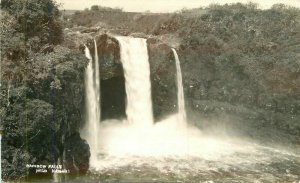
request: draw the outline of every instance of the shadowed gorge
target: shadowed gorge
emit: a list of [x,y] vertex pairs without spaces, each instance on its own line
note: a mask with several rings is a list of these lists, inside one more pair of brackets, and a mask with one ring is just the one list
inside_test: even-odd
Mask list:
[[126,117],[125,108],[125,101],[126,97],[125,88],[125,81],[124,77],[114,77],[109,79],[101,81],[101,115],[102,113],[101,118],[102,121],[108,119],[123,119]]

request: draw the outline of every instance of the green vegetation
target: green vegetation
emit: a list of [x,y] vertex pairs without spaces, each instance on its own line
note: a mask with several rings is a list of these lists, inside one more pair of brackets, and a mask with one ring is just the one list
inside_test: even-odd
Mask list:
[[65,151],[64,144],[65,139],[77,133],[82,118],[80,110],[83,105],[84,79],[84,70],[88,62],[83,55],[77,51],[66,48],[59,45],[63,40],[63,37],[57,4],[53,1],[45,0],[29,0],[25,1],[11,0],[5,0],[1,2],[2,9],[1,14],[2,17],[1,24],[1,97],[0,104],[2,143],[2,176],[3,180],[19,179],[26,176],[32,172],[26,168],[26,164],[55,164]]

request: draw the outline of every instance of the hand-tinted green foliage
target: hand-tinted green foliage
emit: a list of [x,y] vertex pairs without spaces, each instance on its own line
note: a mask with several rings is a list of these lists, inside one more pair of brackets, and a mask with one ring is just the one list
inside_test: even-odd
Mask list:
[[55,164],[64,151],[64,139],[78,132],[79,127],[82,122],[82,117],[81,112],[83,104],[84,82],[84,70],[87,64],[87,60],[82,53],[57,45],[61,40],[62,32],[60,25],[57,6],[54,1],[48,0],[28,0],[24,1],[10,0],[5,0],[1,2],[2,9],[1,14],[3,18],[1,22],[1,85],[0,106],[1,124],[0,128],[3,133],[2,144],[2,176],[5,180],[18,179],[27,176],[32,172],[26,168],[26,164]]

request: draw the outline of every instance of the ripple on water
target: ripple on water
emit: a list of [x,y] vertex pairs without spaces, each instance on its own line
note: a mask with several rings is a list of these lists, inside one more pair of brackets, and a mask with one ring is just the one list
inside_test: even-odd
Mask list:
[[294,182],[300,180],[300,155],[277,149],[262,146],[252,143],[237,140],[204,136],[200,131],[192,127],[181,128],[179,129],[174,126],[171,120],[155,125],[151,128],[143,129],[131,128],[123,124],[106,125],[102,126],[99,139],[101,139],[101,151],[96,162],[93,162],[93,166],[90,171],[90,175],[97,180],[111,180],[135,182],[212,182],[216,183],[249,182]]

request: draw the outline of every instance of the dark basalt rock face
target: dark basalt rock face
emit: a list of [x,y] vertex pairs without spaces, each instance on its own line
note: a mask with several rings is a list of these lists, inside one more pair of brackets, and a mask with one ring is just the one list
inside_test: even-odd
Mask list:
[[153,40],[153,38],[147,40],[150,67],[151,75],[150,74],[151,82],[152,96],[154,117],[155,121],[158,121],[165,117],[178,111],[177,102],[177,96],[176,73],[176,69],[175,60],[171,48],[167,45],[162,43],[158,40]]
[[[125,100],[126,96],[125,89],[125,80],[124,76],[123,69],[120,59],[120,47],[118,41],[114,38],[106,34],[99,35],[101,36],[96,36],[95,41],[96,39],[98,53],[101,84],[100,89],[101,87],[101,120],[112,119],[121,119],[126,117],[125,108]],[[93,39],[89,39],[86,45],[89,49],[94,63],[95,59],[95,44]]]
[[65,144],[65,155],[64,162],[65,168],[69,170],[71,174],[84,174],[88,171],[89,167],[90,150],[89,146],[85,140],[81,139],[79,133],[74,133],[74,134],[67,138]]
[[[96,40],[98,53],[100,69],[100,74],[101,80],[109,79],[113,77],[119,76],[123,76],[123,70],[122,65],[120,61],[120,47],[118,41],[114,38],[105,34],[96,37]],[[87,44],[87,48],[88,46],[93,59],[94,61],[95,51],[94,40],[89,39]]]
[[100,85],[101,91],[101,119],[102,121],[108,119],[122,119],[126,118],[125,107],[126,96],[125,87],[125,79],[122,75],[117,77],[113,77],[109,79],[101,80],[101,87]]
[[[122,97],[126,98],[125,87],[125,83],[123,68],[120,59],[120,46],[117,40],[113,37],[106,34],[101,35],[96,37],[97,46],[100,65],[101,89],[101,105],[103,109],[101,115],[103,119],[116,119],[125,117],[125,100],[127,99],[121,100]],[[149,38],[147,41],[150,69],[150,75],[152,90],[152,95],[154,118],[156,122],[163,118],[178,111],[177,104],[176,68],[175,61],[171,48],[167,45],[163,43],[158,39],[154,38]],[[89,48],[94,61],[95,52],[94,41],[90,38],[86,44]],[[108,84],[108,83],[110,79],[114,83]],[[112,84],[117,83],[119,84]]]
[[220,56],[214,55],[213,50],[198,49],[194,50],[191,49],[192,45],[187,46],[182,46],[178,51],[181,63],[183,76],[183,81],[188,121],[198,127],[204,132],[220,134],[225,133],[234,136],[240,136],[250,138],[265,143],[272,143],[293,144],[299,142],[299,127],[296,121],[299,120],[299,111],[297,107],[299,102],[299,97],[284,93],[277,94],[265,89],[266,85],[259,84],[264,79],[254,73],[260,71],[261,67],[255,66],[246,61],[234,56]]

